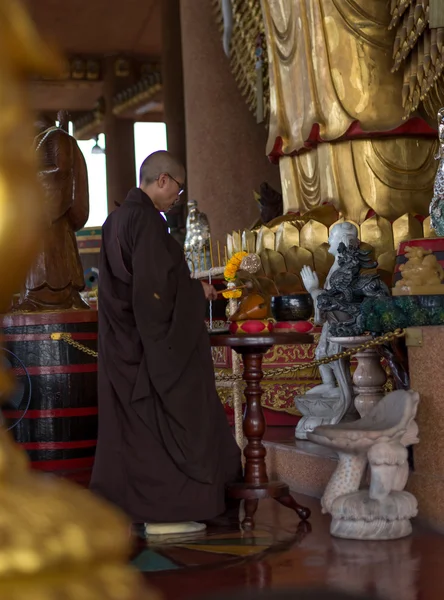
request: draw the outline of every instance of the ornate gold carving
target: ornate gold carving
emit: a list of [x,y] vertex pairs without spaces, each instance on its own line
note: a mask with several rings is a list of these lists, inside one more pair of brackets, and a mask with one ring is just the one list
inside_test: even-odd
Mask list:
[[[402,95],[402,103],[405,110],[405,119],[416,111],[421,102],[428,117],[434,121],[437,111],[444,105],[444,84],[442,76],[442,71],[444,63],[444,28],[438,24],[429,22],[429,5],[436,4],[436,0],[392,0],[391,5],[392,20],[389,28],[395,30],[396,34],[393,46],[393,71],[403,72],[404,80]],[[442,14],[442,5],[437,7],[435,14]]]
[[[230,59],[232,72],[251,111],[256,112],[258,103],[257,88],[256,58],[255,53],[258,36],[264,37],[264,24],[262,16],[260,0],[230,0],[232,5],[233,19],[233,29],[231,41],[231,49]],[[266,49],[262,55],[263,64],[261,71],[263,92],[264,118],[269,114],[269,83],[267,54]],[[220,0],[212,0],[217,20],[222,30],[222,9]]]
[[[294,275],[299,276],[301,269],[306,264],[317,271],[322,281],[332,264],[332,257],[327,250],[327,245],[324,240],[328,237],[328,232],[335,224],[345,220],[336,213],[332,213],[332,206],[322,206],[304,215],[305,223],[297,216],[287,215],[276,220],[273,226],[280,231],[287,231],[291,225],[299,234],[299,243],[308,245],[312,251],[305,247],[294,245],[288,248],[286,244],[292,244],[296,237],[292,235],[276,235],[274,244],[279,244],[279,252],[269,249],[262,252],[261,256],[263,271],[269,279],[269,292],[273,295],[275,287],[294,290],[302,289],[298,280],[289,278]],[[378,262],[378,270],[389,286],[396,259],[396,250],[400,242],[415,239],[435,236],[430,227],[430,218],[422,220],[418,215],[405,214],[391,223],[387,219],[375,215],[363,221],[361,225],[354,223],[358,229],[363,248],[371,249],[375,258]],[[257,231],[257,239],[261,239],[261,230],[265,230],[268,235],[272,228],[264,226]]]

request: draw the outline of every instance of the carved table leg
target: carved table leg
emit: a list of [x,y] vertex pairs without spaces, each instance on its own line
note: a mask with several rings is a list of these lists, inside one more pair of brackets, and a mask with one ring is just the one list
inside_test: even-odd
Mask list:
[[266,424],[261,403],[262,391],[260,383],[263,377],[262,366],[263,353],[258,351],[253,353],[244,353],[243,357],[244,363],[244,370],[243,377],[246,382],[246,388],[244,392],[246,397],[246,410],[244,420],[244,434],[247,440],[247,444],[244,450],[245,462],[245,483],[255,485],[265,484],[268,483],[268,479],[265,461],[266,450],[262,443],[266,428]]
[[310,509],[301,505],[289,494],[288,495],[276,498],[277,501],[284,506],[295,511],[297,513],[301,520],[305,521],[310,517],[311,513]]
[[243,528],[249,530],[254,528],[254,516],[257,510],[258,506],[258,499],[254,499],[252,500],[245,500],[245,517],[242,523]]
[[265,460],[266,450],[262,442],[266,428],[266,424],[261,402],[262,392],[260,382],[263,377],[262,366],[262,357],[269,347],[262,346],[258,347],[235,348],[243,357],[244,367],[243,378],[247,384],[244,391],[246,398],[246,409],[243,426],[244,433],[247,443],[244,452],[245,461],[244,482],[230,485],[228,490],[231,497],[245,500],[245,518],[242,525],[245,529],[254,529],[254,517],[260,499],[273,498],[288,508],[295,510],[301,519],[308,519],[310,515],[310,510],[301,506],[291,497],[288,485],[280,482],[269,482]]

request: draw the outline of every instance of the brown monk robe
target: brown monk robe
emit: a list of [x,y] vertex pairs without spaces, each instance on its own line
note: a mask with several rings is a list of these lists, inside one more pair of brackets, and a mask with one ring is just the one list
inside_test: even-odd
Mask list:
[[35,145],[40,166],[39,177],[45,192],[46,226],[40,252],[26,279],[25,288],[15,309],[31,311],[52,310],[76,308],[83,309],[89,308],[81,299],[80,292],[84,287],[83,270],[78,251],[75,233],[85,225],[89,214],[89,200],[87,170],[83,155],[75,139],[61,127],[56,127],[54,122],[40,116],[35,123],[37,134]]
[[141,168],[141,188],[132,189],[126,199],[108,218],[103,226],[99,291],[99,435],[91,488],[123,509],[135,523],[171,523],[209,520],[224,512],[224,490],[226,483],[239,477],[240,453],[232,435],[216,390],[209,338],[204,321],[206,297],[214,297],[215,289],[191,278],[182,249],[168,232],[167,225],[159,211],[166,212],[177,200],[185,178],[184,168],[166,152],[157,152],[147,158]]

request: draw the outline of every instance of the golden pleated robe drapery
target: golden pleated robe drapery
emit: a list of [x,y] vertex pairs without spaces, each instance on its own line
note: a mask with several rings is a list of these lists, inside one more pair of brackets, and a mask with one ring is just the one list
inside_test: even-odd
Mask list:
[[[400,134],[386,138],[376,134],[395,130],[403,124],[402,77],[391,72],[394,31],[389,32],[390,12],[385,0],[262,0],[266,31],[270,70],[270,124],[267,153],[279,152],[285,211],[305,212],[324,203],[331,203],[346,217],[361,223],[370,209],[389,219],[394,219],[409,211],[427,214],[437,165],[433,159],[436,141],[427,132],[409,137]],[[360,139],[348,130],[358,123]],[[336,141],[348,134],[346,141]]]
[[437,164],[434,158],[438,142],[427,138],[395,137],[394,138],[362,139],[333,143],[320,144],[313,150],[294,157],[282,157],[279,162],[284,198],[284,212],[306,212],[327,202],[331,204],[348,219],[360,223],[364,221],[370,209],[389,220],[393,220],[408,212],[427,215],[433,187]]

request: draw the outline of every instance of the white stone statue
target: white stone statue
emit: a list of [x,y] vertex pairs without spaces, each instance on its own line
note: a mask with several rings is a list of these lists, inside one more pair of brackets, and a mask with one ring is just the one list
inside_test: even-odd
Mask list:
[[[296,407],[303,415],[296,428],[296,438],[301,439],[307,439],[307,433],[312,431],[319,425],[339,423],[350,409],[354,411],[353,401],[354,397],[353,386],[350,371],[350,359],[342,359],[319,367],[322,383],[309,391],[303,396],[295,398]],[[315,323],[323,326],[319,342],[315,354],[316,359],[332,356],[342,350],[341,345],[329,341],[329,323],[340,320],[340,315],[332,313],[324,314],[318,309],[317,298],[322,292],[317,274],[305,265],[301,271],[301,277],[305,287],[312,297],[315,310]],[[329,253],[335,257],[335,261],[328,274],[324,287],[327,291],[330,287],[329,283],[332,275],[339,268],[338,261],[338,248],[340,244],[359,246],[358,230],[352,223],[344,222],[336,225],[332,228],[329,238]]]
[[[389,394],[374,407],[368,415],[353,423],[342,423],[330,426],[320,426],[307,436],[309,440],[338,451],[339,463],[328,484],[321,501],[323,512],[332,514],[331,534],[339,538],[366,540],[381,540],[396,539],[408,536],[412,530],[410,519],[417,515],[417,502],[415,497],[404,489],[407,483],[409,470],[407,446],[418,443],[418,427],[415,420],[420,395],[413,391],[398,390]],[[368,466],[370,467],[369,489],[360,489]]]

